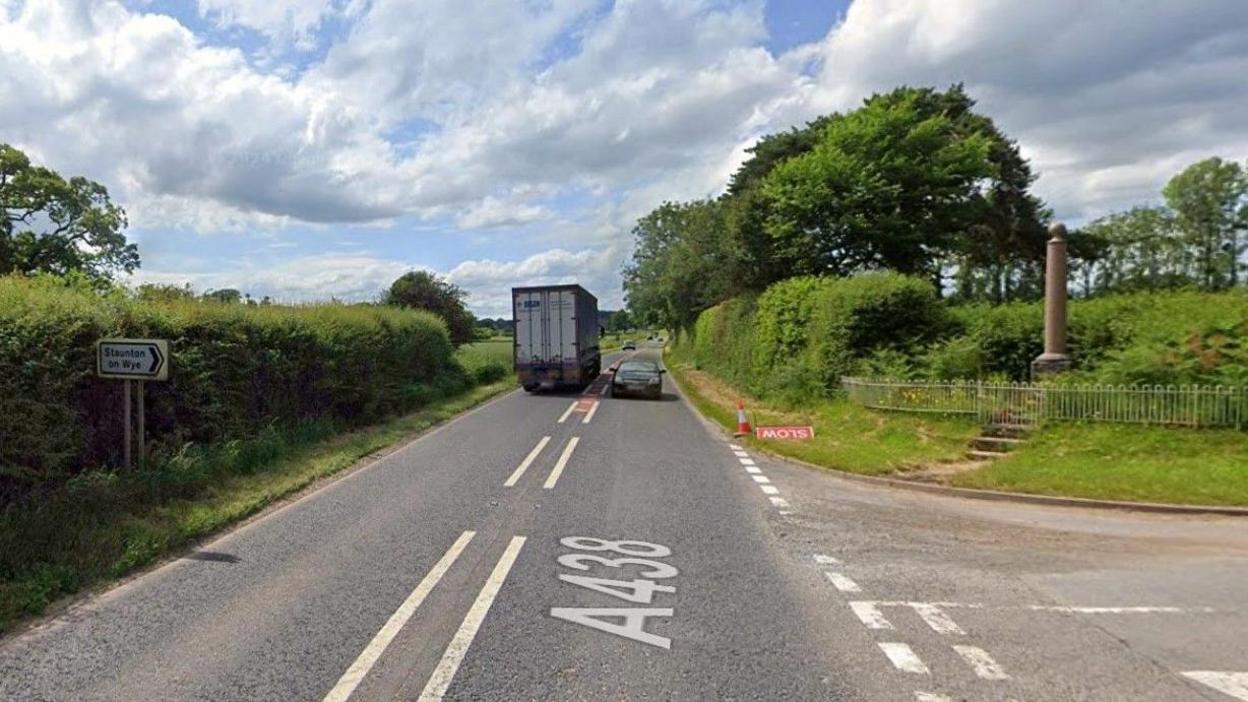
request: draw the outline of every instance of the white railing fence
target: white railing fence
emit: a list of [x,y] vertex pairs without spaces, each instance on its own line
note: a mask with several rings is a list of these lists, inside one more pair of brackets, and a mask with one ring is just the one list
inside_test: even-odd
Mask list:
[[1077,385],[964,381],[947,382],[852,378],[842,378],[842,385],[851,400],[869,408],[889,410],[971,415],[988,424],[1031,425],[1046,420],[1070,420],[1188,426],[1245,428],[1248,424],[1248,388],[1213,386],[1165,386]]

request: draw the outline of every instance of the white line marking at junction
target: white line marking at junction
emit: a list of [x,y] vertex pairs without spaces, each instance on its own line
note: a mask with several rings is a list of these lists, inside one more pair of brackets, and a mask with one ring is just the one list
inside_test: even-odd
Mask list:
[[834,557],[821,554],[814,554],[813,558],[816,563],[822,565],[837,565],[842,564],[840,560]]
[[576,409],[578,405],[578,401],[574,400],[567,410],[562,414],[557,423],[561,424],[565,422],[572,412]]
[[771,485],[759,485],[760,489],[767,495],[779,495],[779,490],[775,486]]
[[929,669],[906,643],[896,643],[882,642],[877,644],[894,666],[903,672],[918,674],[930,674]]
[[589,410],[586,414],[582,421],[583,424],[589,424],[596,412],[598,408],[601,403],[599,401],[595,401]]
[[740,446],[733,444],[729,444],[729,448],[734,451],[740,451],[744,450]]
[[751,475],[752,479],[757,483],[762,484],[769,484],[770,480],[766,477],[762,475]]
[[849,603],[850,608],[859,619],[865,625],[870,629],[881,630],[890,630],[894,629],[893,625],[886,619],[873,602],[855,601]]
[[833,572],[825,572],[825,576],[836,588],[842,592],[860,592],[861,589],[856,582],[841,573]]
[[[779,508],[783,509],[787,509],[791,507],[790,503],[782,497],[773,496],[769,498],[769,499],[773,505]],[[782,514],[787,514],[786,512],[782,512]]]
[[1181,673],[1182,675],[1196,681],[1213,688],[1231,697],[1248,702],[1248,672],[1193,671]]
[[991,680],[1006,680],[1010,678],[997,662],[983,649],[977,647],[962,645],[953,645],[954,649],[973,669],[980,678]]
[[965,631],[942,610],[938,607],[929,603],[910,603],[914,610],[932,630],[940,634],[949,635],[965,635]]
[[946,696],[928,692],[916,691],[915,696],[916,702],[953,702],[952,698]]
[[734,450],[733,452],[737,457],[742,458],[746,458],[750,456],[747,452],[739,450]]
[[523,536],[512,537],[508,546],[472,605],[427,683],[419,698],[423,702],[430,702],[442,700],[471,644],[526,540]]
[[326,696],[323,702],[345,702],[368,673],[394,638],[407,622],[429,593],[453,564],[475,535],[475,531],[464,531],[387,621]]
[[761,469],[756,466],[745,466],[747,473],[758,475],[756,474],[761,474]]
[[754,459],[749,458],[740,458],[739,460],[742,465],[748,466],[755,465]]
[[559,458],[554,468],[543,485],[544,489],[552,489],[555,485],[565,468],[573,452],[579,441],[579,437],[572,437],[569,441]]
[[526,457],[504,484],[505,487],[514,487],[519,480],[548,443],[551,439],[551,436],[544,436],[530,453]]

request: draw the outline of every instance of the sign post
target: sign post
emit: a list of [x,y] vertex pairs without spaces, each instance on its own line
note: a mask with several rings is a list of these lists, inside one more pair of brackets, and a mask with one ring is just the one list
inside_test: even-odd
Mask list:
[[124,443],[123,456],[126,469],[131,466],[132,445],[131,434],[131,382],[138,380],[138,430],[139,460],[141,467],[145,462],[145,380],[166,381],[168,377],[169,361],[168,344],[167,340],[143,339],[102,339],[97,342],[97,375],[102,378],[123,380],[123,439]]

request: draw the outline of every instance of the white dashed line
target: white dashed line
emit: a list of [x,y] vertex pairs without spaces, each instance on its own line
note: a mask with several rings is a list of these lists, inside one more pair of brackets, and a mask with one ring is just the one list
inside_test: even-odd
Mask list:
[[326,696],[323,702],[345,702],[372,668],[388,646],[474,537],[475,531],[464,531],[387,621]]
[[814,554],[813,558],[816,563],[822,565],[837,565],[842,564],[840,560],[834,557],[822,554]]
[[762,484],[769,484],[770,480],[766,477],[762,475],[751,475],[752,479],[757,483]]
[[912,608],[934,632],[945,635],[965,635],[965,631],[955,622],[940,608],[929,603],[911,603]]
[[761,474],[761,469],[756,466],[746,466],[745,469],[748,473],[758,475],[756,474]]
[[882,614],[874,602],[855,601],[848,604],[854,613],[867,628],[878,630],[891,630],[895,628]]
[[749,458],[739,458],[739,460],[742,465],[749,466],[755,465],[754,459]]
[[931,673],[928,668],[907,644],[903,643],[881,642],[878,646],[898,670],[909,673],[926,675]]
[[997,662],[983,649],[977,647],[962,645],[953,645],[954,650],[974,669],[977,676],[983,679],[994,680],[1006,680],[1010,678]]
[[598,408],[601,403],[600,401],[594,401],[588,412],[586,414],[582,421],[582,424],[589,424],[592,419],[596,413]]
[[744,458],[749,457],[749,454],[743,451],[738,450],[734,450],[733,452],[736,456],[740,458]]
[[857,583],[848,577],[840,573],[834,572],[825,572],[826,577],[836,588],[842,592],[860,592],[861,590]]
[[783,509],[787,509],[791,507],[790,503],[782,497],[773,496],[769,498],[769,499],[773,505],[779,508]]
[[559,418],[557,423],[561,424],[564,423],[571,414],[577,407],[579,401],[574,400],[565,412]]
[[953,702],[952,698],[946,696],[928,692],[916,691],[915,696],[916,702]]
[[729,448],[734,451],[740,451],[744,450],[740,446],[733,444],[729,444]]
[[539,441],[535,448],[531,451],[503,485],[506,487],[513,487],[523,475],[551,439],[551,436],[544,436]]
[[1183,672],[1182,675],[1210,687],[1231,697],[1248,702],[1248,672],[1200,671]]
[[420,702],[433,702],[442,700],[471,644],[526,540],[522,535],[512,538],[507,548],[487,580],[450,643],[447,647],[440,662],[433,672],[419,698]]
[[579,437],[572,437],[569,441],[559,458],[554,468],[543,485],[544,489],[552,489],[555,485],[565,468],[573,452],[579,441]]
[[779,495],[779,490],[775,486],[771,485],[759,485],[760,489],[767,495]]

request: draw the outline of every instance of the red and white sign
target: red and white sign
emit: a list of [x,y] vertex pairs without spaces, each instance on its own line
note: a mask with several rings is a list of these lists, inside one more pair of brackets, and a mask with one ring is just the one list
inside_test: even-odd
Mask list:
[[755,430],[756,437],[760,439],[811,440],[814,436],[814,430],[813,426],[791,426],[769,427],[758,426]]

